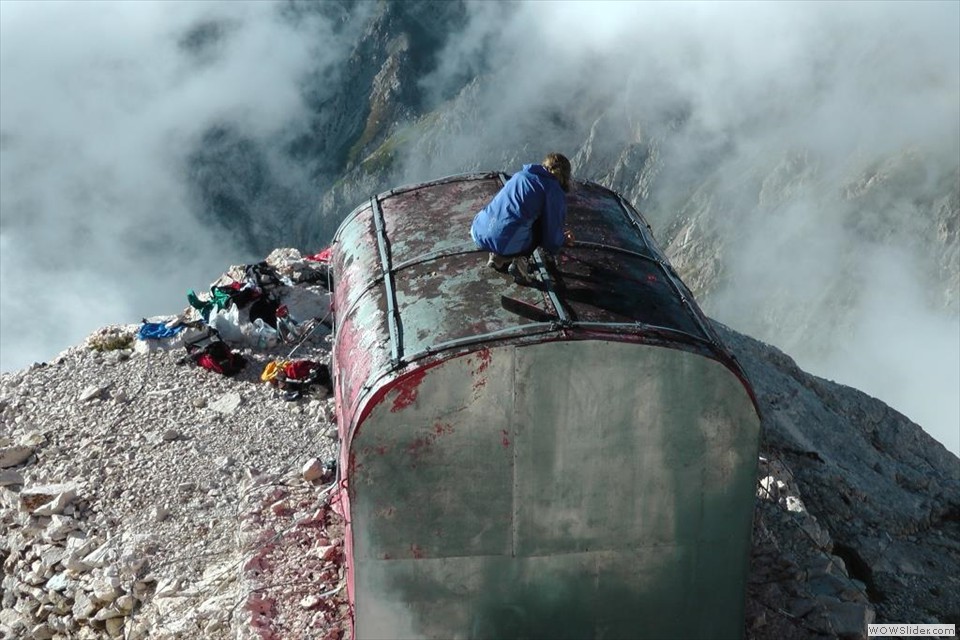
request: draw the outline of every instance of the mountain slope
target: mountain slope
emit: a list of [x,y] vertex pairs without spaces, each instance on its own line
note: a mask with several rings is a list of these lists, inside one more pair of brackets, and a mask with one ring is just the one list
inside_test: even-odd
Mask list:
[[[250,362],[238,377],[229,378],[179,363],[183,347],[131,349],[129,339],[137,326],[118,326],[101,332],[47,364],[0,376],[0,514],[6,532],[0,550],[4,569],[0,621],[3,637],[151,638],[306,637],[341,638],[344,631],[342,528],[329,506],[330,484],[309,461],[334,457],[336,446],[331,400],[321,388],[299,400],[287,401],[258,378],[264,363],[289,351],[289,346],[242,349]],[[749,638],[860,637],[868,622],[959,622],[960,612],[960,461],[905,417],[863,392],[806,374],[783,352],[717,323],[718,332],[738,358],[756,388],[764,425],[746,623]],[[295,281],[284,296],[324,296],[314,283],[314,267],[290,249],[269,258]],[[304,343],[296,355],[324,362],[329,357],[325,340],[318,336]],[[44,510],[30,495],[48,495],[56,503]],[[52,491],[48,484],[73,485]]]

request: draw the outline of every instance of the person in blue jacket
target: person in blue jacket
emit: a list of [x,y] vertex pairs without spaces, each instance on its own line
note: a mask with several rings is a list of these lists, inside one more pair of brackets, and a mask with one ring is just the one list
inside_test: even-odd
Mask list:
[[527,164],[510,178],[487,206],[476,215],[471,226],[471,236],[477,247],[490,252],[487,265],[500,271],[506,270],[519,279],[529,279],[527,259],[538,246],[553,256],[558,254],[561,247],[573,245],[573,235],[564,228],[567,207],[565,194],[571,189],[571,163],[563,154],[549,153],[540,164]]

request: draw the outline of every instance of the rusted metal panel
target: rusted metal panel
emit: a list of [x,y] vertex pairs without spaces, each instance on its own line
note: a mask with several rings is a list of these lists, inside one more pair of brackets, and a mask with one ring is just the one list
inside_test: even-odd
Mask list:
[[535,282],[522,284],[485,266],[486,256],[469,241],[470,221],[503,184],[498,174],[473,174],[381,193],[350,215],[335,237],[335,387],[341,439],[342,499],[348,514],[348,581],[357,637],[635,637],[730,637],[740,632],[759,424],[749,385],[660,251],[643,218],[613,191],[583,183],[569,196],[569,223],[578,241],[554,262],[537,253]]
[[635,254],[614,252],[602,247],[584,247],[578,246],[565,252],[559,259],[558,295],[567,303],[574,320],[593,321],[640,322],[651,325],[672,328],[706,340],[707,336],[696,322],[693,314],[689,313],[671,283],[666,267],[648,258]]
[[508,418],[509,405],[502,400],[513,395],[513,354],[483,350],[438,364],[420,376],[409,377],[380,398],[362,427],[355,431],[352,446],[357,458],[349,473],[354,522],[362,522],[355,536],[355,562],[465,556],[510,554],[512,539],[510,533],[513,454],[503,432],[506,427],[491,431],[486,425],[503,425]]
[[[570,196],[568,222],[577,237],[577,246],[564,251],[559,260],[541,270],[539,281],[529,286],[516,286],[510,277],[485,268],[485,253],[477,250],[468,239],[471,217],[495,194],[501,183],[496,174],[476,174],[381,194],[370,207],[361,207],[337,234],[335,249],[344,253],[344,272],[337,271],[337,279],[351,281],[337,314],[350,315],[359,297],[381,295],[394,369],[471,334],[479,336],[529,325],[530,318],[504,308],[503,296],[541,310],[545,316],[564,324],[568,321],[594,323],[588,330],[601,330],[598,324],[623,325],[609,330],[622,335],[634,324],[637,338],[660,335],[650,327],[684,334],[691,341],[709,345],[716,342],[687,291],[662,256],[643,219],[613,192],[592,184],[581,184]],[[717,349],[717,357],[726,357],[722,349]]]
[[[350,476],[358,637],[540,637],[551,623],[583,631],[573,637],[735,637],[740,631],[752,510],[758,421],[746,389],[720,363],[691,353],[658,347],[607,342],[575,341],[498,347],[449,359],[383,395],[356,434],[352,446],[357,455]],[[707,624],[701,612],[715,612]]]
[[535,288],[516,284],[511,276],[483,267],[486,257],[472,252],[411,266],[397,273],[398,302],[404,322],[405,344],[407,355],[411,357],[435,348],[446,342],[472,336],[484,335],[505,328],[529,325],[534,322],[505,309],[499,295],[505,295],[540,309],[547,309],[543,293]]
[[338,369],[337,384],[338,411],[341,415],[354,414],[362,392],[368,391],[371,379],[389,366],[389,343],[386,318],[386,306],[382,288],[377,286],[374,279],[380,270],[372,219],[369,214],[369,206],[356,210],[351,218],[354,223],[342,226],[337,251],[333,252],[332,268],[336,274],[337,284],[334,290],[334,309],[337,328],[336,357],[338,362],[350,362],[350,366]]
[[381,203],[394,264],[401,268],[405,263],[427,258],[446,251],[473,251],[474,247],[470,235],[470,227],[473,217],[496,193],[500,187],[499,179],[493,174],[483,174],[487,178],[455,181],[442,184],[435,188],[416,188],[383,198]]
[[568,224],[575,232],[577,241],[597,244],[645,255],[657,260],[665,260],[653,237],[645,220],[616,194],[605,188],[592,183],[579,183],[568,199]]

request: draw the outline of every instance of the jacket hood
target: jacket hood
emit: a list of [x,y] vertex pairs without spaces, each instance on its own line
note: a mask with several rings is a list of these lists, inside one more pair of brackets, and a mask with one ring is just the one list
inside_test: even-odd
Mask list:
[[557,181],[557,178],[540,164],[527,164],[523,166],[523,170],[534,174],[543,177],[550,178]]

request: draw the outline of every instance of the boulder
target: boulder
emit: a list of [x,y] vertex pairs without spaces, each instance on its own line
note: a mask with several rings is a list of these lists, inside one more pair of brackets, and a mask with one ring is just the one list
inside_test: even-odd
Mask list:
[[25,488],[20,492],[20,504],[22,509],[37,516],[60,514],[67,505],[75,499],[77,490],[77,485],[73,483],[41,485]]
[[0,469],[5,469],[19,465],[27,461],[34,452],[33,447],[21,445],[14,445],[0,448]]

